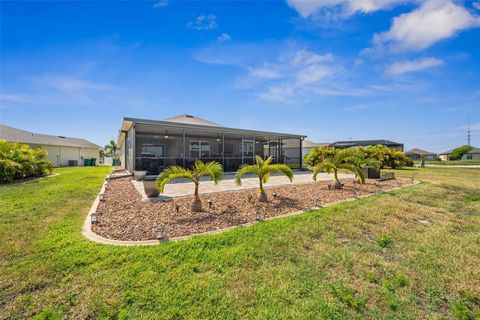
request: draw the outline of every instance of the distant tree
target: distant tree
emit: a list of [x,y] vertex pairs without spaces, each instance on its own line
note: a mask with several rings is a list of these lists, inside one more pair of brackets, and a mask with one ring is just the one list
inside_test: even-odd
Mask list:
[[104,147],[105,151],[112,155],[112,157],[115,157],[117,155],[118,147],[114,140],[110,140],[110,142]]
[[472,147],[467,145],[463,145],[453,150],[448,157],[448,160],[460,160],[462,157],[464,155],[473,149],[475,149]]

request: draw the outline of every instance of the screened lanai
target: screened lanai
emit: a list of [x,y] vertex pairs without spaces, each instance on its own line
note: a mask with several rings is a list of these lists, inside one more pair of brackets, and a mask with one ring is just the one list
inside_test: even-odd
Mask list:
[[[128,118],[124,118],[122,129],[119,136],[119,143],[122,162],[130,172],[134,170],[145,171],[149,174],[157,174],[167,167],[173,165],[189,167],[198,159],[205,162],[212,161],[218,161],[223,165],[226,172],[236,171],[243,164],[253,164],[256,155],[264,158],[269,156],[273,157],[275,163],[284,163],[300,168],[302,158],[301,145],[305,136],[298,135],[229,128],[198,118],[187,115],[177,117],[160,121]],[[292,152],[291,145],[298,145],[298,152]],[[286,145],[290,146],[288,154],[282,149]]]

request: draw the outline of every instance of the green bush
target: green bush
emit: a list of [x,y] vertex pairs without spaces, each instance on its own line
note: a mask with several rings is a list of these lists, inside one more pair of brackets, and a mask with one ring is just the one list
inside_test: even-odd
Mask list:
[[473,149],[473,147],[467,145],[463,145],[454,149],[449,155],[448,158],[448,160],[460,160],[462,157],[464,155]]
[[364,152],[367,159],[374,159],[378,161],[381,169],[387,167],[394,169],[400,168],[406,166],[413,166],[413,161],[406,156],[404,152],[391,148],[381,145],[377,145],[375,146],[370,146],[365,148],[361,147],[359,149]]
[[326,158],[333,158],[335,154],[336,149],[332,147],[326,146],[319,146],[321,147],[316,147],[312,149],[310,153],[306,154],[304,157],[304,164],[308,167],[314,167],[323,162]]
[[0,182],[9,182],[15,180],[32,177],[43,176],[52,172],[53,167],[50,161],[47,160],[47,154],[45,150],[38,148],[31,149],[28,145],[16,143],[10,143],[4,140],[0,140]]

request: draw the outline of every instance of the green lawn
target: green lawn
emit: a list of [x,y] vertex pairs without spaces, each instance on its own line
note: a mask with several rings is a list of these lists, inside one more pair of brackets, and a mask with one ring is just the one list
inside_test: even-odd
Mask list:
[[219,235],[199,237],[191,240],[148,247],[114,247],[89,242],[80,235],[83,221],[108,171],[105,167],[56,169],[60,175],[26,184],[0,186],[0,318],[26,318],[34,316],[38,319],[72,318],[165,319],[343,319],[347,318],[406,319],[473,319],[480,316],[480,170],[451,168],[397,170],[397,176],[415,177],[425,182],[421,185],[338,205],[297,216],[269,221]]
[[[453,161],[455,160],[445,161],[441,161],[437,160],[439,161],[426,161],[426,164],[445,165],[480,165],[480,160],[459,160]],[[417,164],[419,162],[418,160],[414,162]]]

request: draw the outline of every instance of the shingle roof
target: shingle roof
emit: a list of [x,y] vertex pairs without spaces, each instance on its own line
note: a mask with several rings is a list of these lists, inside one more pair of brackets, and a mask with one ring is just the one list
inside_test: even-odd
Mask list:
[[210,126],[223,127],[223,126],[217,123],[213,122],[187,114],[183,114],[174,117],[168,118],[161,120],[164,121],[178,123],[188,124],[201,125]]
[[405,154],[410,155],[418,155],[422,156],[435,155],[435,153],[434,153],[420,149],[417,148],[413,148],[405,153]]
[[95,144],[84,139],[70,137],[56,136],[43,134],[39,134],[15,128],[0,124],[0,139],[9,141],[10,142],[19,142],[29,144],[47,145],[66,146],[76,147],[93,148],[97,149],[102,148]]
[[333,146],[364,146],[379,145],[377,144],[384,145],[401,145],[401,143],[399,143],[388,140],[382,139],[384,140],[365,140],[345,141],[337,141],[331,144]]
[[[474,154],[480,153],[480,148],[475,148],[475,147],[470,151],[467,153]],[[448,155],[453,152],[456,148],[452,149],[451,149],[447,151],[440,153],[438,154],[441,155]]]

